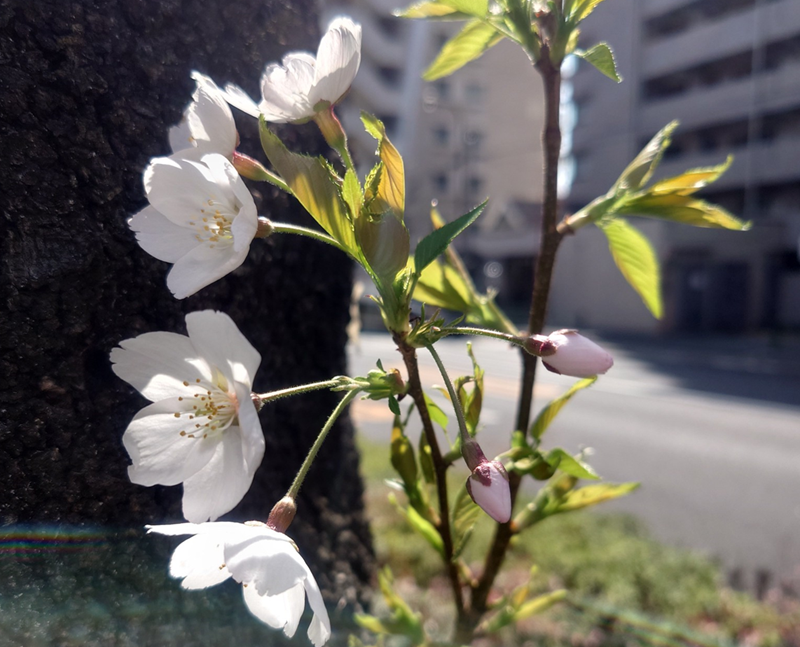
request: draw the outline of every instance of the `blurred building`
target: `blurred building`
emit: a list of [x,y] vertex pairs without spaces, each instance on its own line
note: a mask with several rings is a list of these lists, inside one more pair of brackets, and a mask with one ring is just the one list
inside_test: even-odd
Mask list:
[[702,195],[755,224],[749,233],[701,229],[640,219],[633,220],[655,244],[662,262],[666,312],[663,322],[655,322],[613,265],[603,234],[591,227],[564,241],[559,258],[551,319],[560,324],[641,331],[730,331],[800,327],[800,264],[798,260],[800,232],[800,2],[796,0],[615,0],[603,3],[584,24],[582,43],[608,41],[615,51],[624,83],[618,86],[584,64],[574,77],[574,99],[579,117],[574,134],[575,177],[568,205],[576,210],[607,190],[634,155],[659,129],[677,117],[681,122],[658,176],[676,175],[689,168],[720,164],[730,152],[735,155],[734,165]]
[[491,196],[489,207],[459,241],[459,247],[479,283],[500,289],[505,301],[526,300],[530,293],[533,255],[538,246],[538,227],[535,223],[540,216],[542,103],[539,78],[521,48],[505,41],[451,76],[428,84],[420,77],[445,42],[463,26],[463,22],[403,20],[391,16],[395,9],[411,4],[411,0],[352,0],[346,3],[322,3],[325,22],[338,13],[347,13],[363,25],[362,66],[341,112],[357,163],[367,168],[374,161],[375,140],[365,133],[358,116],[361,109],[374,113],[385,122],[391,138],[404,156],[407,191],[406,221],[411,231],[412,245],[430,231],[430,204],[435,199],[444,218],[451,221]]

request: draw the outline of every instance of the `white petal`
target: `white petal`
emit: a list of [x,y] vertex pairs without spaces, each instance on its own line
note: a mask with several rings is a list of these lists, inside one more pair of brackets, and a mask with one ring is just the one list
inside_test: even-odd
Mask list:
[[[224,313],[210,310],[187,313],[186,322],[188,336],[197,353],[224,373],[227,379],[242,382],[249,389],[261,361],[261,355],[247,340],[230,317]],[[241,364],[245,370],[234,376],[230,371],[229,364]],[[251,401],[248,392],[246,400]]]
[[[278,595],[303,582],[309,573],[307,566],[291,542],[265,535],[251,541],[233,544],[226,544],[225,551],[226,564],[236,581],[247,583],[255,588],[259,595]],[[274,533],[285,538],[281,533]]]
[[215,183],[208,168],[201,164],[187,160],[174,157],[166,158],[154,158],[145,171],[144,177],[145,189],[151,205],[175,224],[183,226],[193,226],[193,223],[201,221],[209,207],[209,199],[219,200],[230,190],[228,186],[220,187]]
[[309,96],[313,86],[315,77],[315,59],[309,53],[297,52],[285,55],[281,64],[274,63],[267,66],[261,80],[262,101],[259,107],[267,120],[277,123],[297,120],[313,116],[314,110],[309,101]]
[[589,339],[574,331],[556,332],[548,336],[548,339],[557,345],[555,354],[543,358],[543,362],[549,370],[562,374],[577,377],[589,377],[607,372],[613,365],[613,358],[609,353]]
[[192,78],[197,82],[197,87],[193,97],[193,102],[187,111],[187,119],[190,130],[197,147],[208,152],[215,152],[228,157],[232,156],[237,144],[237,133],[232,114],[221,91],[210,78],[197,72],[192,72]]
[[310,98],[311,106],[322,100],[334,103],[349,89],[359,68],[361,55],[361,26],[346,17],[339,17],[333,21],[320,43],[316,59],[315,85]]
[[[227,187],[224,193],[221,197],[232,214],[237,214],[231,227],[234,238],[234,244],[237,251],[245,246],[249,246],[255,235],[258,223],[257,209],[251,193],[247,188],[242,179],[231,162],[223,156],[218,154],[210,154],[202,156],[202,163],[207,166],[216,184]],[[236,222],[241,216],[248,224],[239,224],[237,229]]]
[[198,360],[197,352],[187,336],[166,332],[151,332],[120,342],[120,347],[112,350],[110,357],[114,373],[135,388],[151,401],[155,401],[185,395],[184,381],[194,382],[197,378],[208,381],[212,376],[210,369],[202,360]]
[[223,538],[221,533],[207,533],[196,535],[183,542],[175,549],[170,562],[170,575],[175,578],[182,578],[181,587],[192,590],[206,588],[221,583],[232,576],[224,565],[223,544]]
[[234,84],[226,84],[224,91],[224,97],[228,103],[249,115],[258,119],[260,113],[260,109],[253,99],[248,95],[238,86]]
[[[202,469],[212,458],[221,438],[212,436],[204,438],[202,432],[196,432],[195,424],[202,424],[207,420],[199,418],[190,418],[191,397],[180,401],[175,398],[154,403],[138,412],[123,435],[123,443],[133,462],[129,469],[130,480],[134,483],[147,486],[158,484],[175,485],[184,481]],[[174,414],[181,411],[185,412],[178,418]]]
[[255,237],[258,227],[258,217],[256,208],[254,204],[243,206],[231,224],[231,231],[233,238],[233,245],[234,251],[248,253],[250,244]]
[[198,245],[194,231],[175,224],[150,205],[130,218],[128,222],[130,227],[136,234],[137,242],[147,253],[162,261],[173,263],[179,259]]
[[291,638],[295,633],[305,606],[305,594],[302,582],[280,594],[270,596],[258,594],[255,586],[251,584],[243,587],[244,600],[251,613],[271,627],[284,630],[285,635]]
[[176,536],[188,534],[221,534],[225,539],[239,537],[244,541],[250,538],[254,535],[251,527],[245,524],[232,522],[208,522],[199,524],[193,523],[165,524],[161,525],[146,525],[145,527],[149,533],[155,533],[167,536]]
[[170,271],[167,277],[167,285],[175,297],[179,299],[185,298],[225,276],[240,266],[246,258],[249,248],[237,253],[231,244],[221,243],[212,248],[207,244],[201,244],[177,261]]
[[240,382],[236,382],[236,395],[239,403],[238,416],[239,427],[243,445],[243,454],[247,470],[254,473],[262,461],[265,450],[265,439],[257,412],[250,396],[250,387]]
[[194,143],[188,121],[186,117],[186,112],[183,118],[177,125],[170,128],[168,135],[169,142],[172,152],[176,153],[185,149],[194,147]]
[[231,426],[222,434],[222,442],[218,443],[214,454],[210,461],[197,473],[184,481],[183,512],[186,519],[191,522],[198,523],[209,519],[213,520],[234,508],[246,494],[252,482],[255,470],[249,470],[243,455],[244,450],[241,433],[238,427]]
[[310,606],[314,613],[311,623],[308,630],[308,636],[312,643],[316,647],[320,647],[331,637],[331,626],[329,617],[319,588],[313,575],[306,565],[307,571],[307,575],[304,585]]

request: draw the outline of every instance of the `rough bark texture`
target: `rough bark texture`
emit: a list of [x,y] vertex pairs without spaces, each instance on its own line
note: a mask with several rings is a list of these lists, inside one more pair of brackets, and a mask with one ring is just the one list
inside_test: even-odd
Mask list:
[[[175,301],[164,285],[167,266],[140,250],[125,220],[146,204],[140,174],[151,157],[168,153],[167,129],[179,120],[193,90],[190,71],[197,68],[221,83],[235,81],[255,96],[262,67],[292,49],[316,50],[318,35],[313,0],[39,0],[0,3],[0,273],[0,525],[37,522],[86,523],[125,527],[180,520],[180,488],[133,486],[126,477],[128,459],[120,440],[128,421],[146,401],[111,373],[107,354],[120,340],[157,329],[184,333],[183,313],[211,307],[228,313],[264,357],[254,388],[260,391],[323,379],[345,372],[345,336],[351,283],[349,262],[333,249],[291,236],[255,242],[245,263],[237,272],[185,301]],[[358,603],[373,565],[351,425],[342,420],[333,431],[301,494],[297,519],[290,530],[332,602]],[[252,489],[229,519],[266,518],[272,503],[282,495],[339,395],[311,394],[268,405],[261,414],[268,450]],[[311,225],[295,201],[266,185],[259,185],[261,214]],[[320,136],[310,127],[287,127],[280,132],[289,145],[299,150],[320,150]],[[243,151],[260,157],[255,120],[238,115]]]

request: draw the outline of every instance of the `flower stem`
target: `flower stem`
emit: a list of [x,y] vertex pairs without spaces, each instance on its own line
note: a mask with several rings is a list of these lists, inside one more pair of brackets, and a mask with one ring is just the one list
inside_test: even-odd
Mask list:
[[354,385],[350,388],[358,388],[351,379],[343,376],[337,376],[330,380],[306,384],[261,394],[254,394],[254,397],[261,401],[262,404],[293,395],[329,388],[345,387],[349,384]]
[[338,418],[359,392],[359,390],[351,390],[339,402],[329,417],[308,453],[295,478],[291,486],[285,496],[295,499],[297,496],[305,478],[319,451],[328,433]]
[[305,236],[330,245],[350,255],[350,253],[346,248],[333,238],[327,234],[304,227],[287,223],[272,222],[272,233],[285,233]]
[[516,336],[505,332],[482,328],[469,326],[454,326],[452,327],[442,327],[440,331],[446,335],[457,334],[463,334],[488,337],[508,342],[518,346],[522,346],[523,340]]
[[462,406],[444,365],[438,353],[430,343],[426,343],[426,347],[433,358],[442,376],[451,399],[458,423],[462,444],[472,440],[467,428]]
[[331,105],[327,108],[316,113],[313,119],[317,124],[327,143],[339,154],[347,169],[351,170],[355,173],[355,167],[347,146],[347,136]]

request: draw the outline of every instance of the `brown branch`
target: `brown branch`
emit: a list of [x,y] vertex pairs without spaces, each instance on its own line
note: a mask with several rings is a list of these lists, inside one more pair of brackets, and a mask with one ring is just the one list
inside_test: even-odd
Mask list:
[[416,350],[396,334],[394,339],[403,358],[408,372],[408,392],[414,401],[420,416],[427,441],[431,449],[431,455],[434,466],[439,504],[439,519],[437,529],[442,539],[444,548],[444,558],[455,601],[458,618],[462,618],[465,613],[464,599],[458,565],[454,559],[454,549],[449,516],[449,508],[446,475],[448,465],[443,460],[420,380]]
[[[559,120],[561,70],[550,61],[548,48],[544,46],[535,67],[542,77],[545,95],[545,123],[543,133],[544,161],[544,187],[540,252],[538,256],[533,278],[534,284],[530,308],[528,330],[529,334],[539,334],[543,331],[557,249],[563,236],[557,230],[558,198],[557,194],[558,166],[561,144],[561,134]],[[488,607],[487,603],[489,594],[507,553],[510,541],[514,533],[512,522],[497,526],[492,545],[485,559],[483,572],[477,584],[473,589],[469,615],[473,630]],[[517,416],[516,429],[526,434],[529,426],[536,369],[536,357],[523,352],[522,357],[523,365],[522,386]],[[522,477],[513,472],[510,476],[512,504],[516,499]]]

